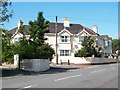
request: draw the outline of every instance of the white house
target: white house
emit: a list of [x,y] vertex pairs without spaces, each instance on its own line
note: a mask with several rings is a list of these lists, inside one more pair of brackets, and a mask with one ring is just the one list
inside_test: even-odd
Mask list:
[[[93,25],[93,29],[90,29],[85,26],[84,26],[80,24],[74,24],[70,23],[69,19],[68,18],[64,18],[64,19],[63,23],[57,23],[57,43],[58,47],[57,45],[58,58],[58,62],[60,62],[60,60],[65,61],[69,59],[70,60],[73,56],[74,58],[74,53],[83,46],[81,44],[84,37],[85,35],[94,37],[97,41],[96,45],[99,47],[95,49],[100,49],[103,54],[104,55],[108,56],[108,55],[112,54],[112,38],[107,35],[102,35],[98,34],[98,29],[97,25]],[[45,36],[47,39],[45,42],[50,44],[52,48],[54,48],[55,51],[56,49],[56,23],[54,22],[50,22],[49,29],[49,33],[46,33]],[[19,41],[19,38],[23,36],[22,34],[18,32],[19,27],[24,24],[23,23],[21,20],[18,23],[18,27],[16,27],[8,31],[9,33],[13,34],[11,42],[14,43],[17,41]],[[24,25],[25,27],[25,33],[23,33],[27,36],[25,37],[29,37],[28,32],[29,27],[28,25]],[[53,62],[56,63],[56,60],[54,56]]]

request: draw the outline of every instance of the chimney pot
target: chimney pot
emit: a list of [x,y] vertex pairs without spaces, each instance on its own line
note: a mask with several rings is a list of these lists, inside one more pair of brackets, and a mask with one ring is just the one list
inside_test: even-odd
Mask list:
[[93,25],[93,31],[96,33],[98,33],[98,29],[97,25]]
[[18,23],[18,28],[19,30],[20,26],[24,25],[23,24],[22,20],[19,20]]
[[64,27],[70,27],[70,23],[69,18],[64,18]]

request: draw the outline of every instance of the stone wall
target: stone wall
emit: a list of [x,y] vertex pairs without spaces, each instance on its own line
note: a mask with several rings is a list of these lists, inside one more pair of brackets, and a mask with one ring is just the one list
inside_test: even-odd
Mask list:
[[49,60],[47,59],[26,59],[22,60],[21,64],[21,68],[24,70],[33,71],[37,72],[41,71],[45,71],[49,69],[50,68],[49,64]]

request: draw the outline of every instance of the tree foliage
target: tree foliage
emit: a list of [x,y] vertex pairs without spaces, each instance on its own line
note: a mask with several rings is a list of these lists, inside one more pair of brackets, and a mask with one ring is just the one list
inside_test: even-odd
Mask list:
[[45,40],[44,37],[44,33],[48,32],[49,31],[48,29],[49,21],[46,21],[42,14],[44,13],[40,12],[38,14],[37,20],[34,20],[34,22],[30,21],[29,23],[30,27],[29,32],[30,38],[28,39],[27,40],[24,34],[24,29],[25,29],[22,25],[18,31],[23,34],[23,38],[21,38],[21,40],[15,44],[15,53],[18,54],[19,54],[21,60],[22,59],[47,59],[49,58],[51,60],[54,53],[54,52],[53,48],[49,47],[51,46],[47,44],[43,41]]
[[19,54],[20,61],[22,59],[31,59],[36,58],[36,54],[34,53],[38,53],[36,51],[36,45],[31,42],[30,42],[27,40],[23,38],[21,40],[15,44],[14,52],[15,54]]
[[118,53],[120,56],[120,39],[113,39],[112,42],[112,47],[113,53],[116,53],[117,49],[119,52]]
[[13,63],[13,58],[14,52],[13,48],[14,50],[14,45],[10,43],[11,35],[9,33],[8,34],[6,30],[2,29],[1,28],[2,34],[2,39],[1,37],[2,41],[2,57],[1,55],[2,59],[2,63],[3,62]]
[[91,57],[92,55],[96,56],[97,54],[97,52],[95,48],[95,43],[94,39],[90,36],[85,36],[84,38],[84,42],[83,40],[82,45],[83,47],[76,52],[75,55],[77,57]]
[[15,44],[15,49],[14,47],[15,54],[19,54],[21,60],[22,59],[48,59],[49,58],[51,60],[54,53],[54,50],[50,47],[51,46],[45,43],[39,46],[35,43],[27,40],[25,39],[21,39],[20,41]]
[[51,60],[53,58],[53,54],[55,54],[54,50],[52,49],[50,45],[45,43],[46,44],[44,44],[37,48],[37,53],[39,57],[39,58],[43,59],[47,59],[47,58]]
[[44,16],[43,18],[43,13],[41,12],[39,12],[37,18],[37,20],[34,20],[34,22],[31,21],[29,22],[30,28],[29,32],[30,30],[30,38],[32,38],[35,43],[39,45],[42,45],[44,42],[45,38],[44,37],[44,33],[49,32],[48,28],[49,26],[49,21],[45,20]]
[[0,13],[0,22],[9,21],[9,18],[11,18],[13,14],[13,10],[9,10],[11,9],[9,7],[13,4],[10,2],[7,1],[9,0],[0,0],[0,11],[3,11],[1,12]]

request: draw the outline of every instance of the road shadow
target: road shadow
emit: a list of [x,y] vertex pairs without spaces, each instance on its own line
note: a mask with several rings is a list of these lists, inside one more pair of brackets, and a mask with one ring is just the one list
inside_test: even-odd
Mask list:
[[70,70],[79,69],[79,68],[72,67],[66,68],[62,67],[64,68],[60,67],[50,67],[50,69],[46,71],[35,72],[33,71],[27,71],[23,70],[13,69],[14,68],[10,69],[4,68],[5,69],[0,69],[2,71],[2,75],[1,73],[0,77],[10,77],[14,76],[27,75],[35,75],[46,74],[50,74],[61,73],[66,72]]

